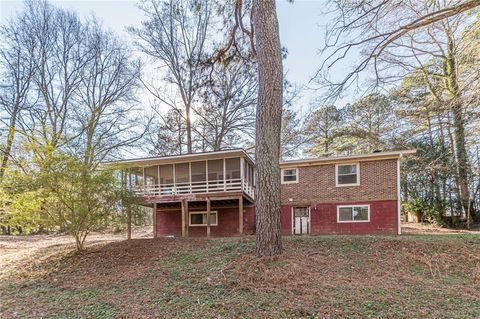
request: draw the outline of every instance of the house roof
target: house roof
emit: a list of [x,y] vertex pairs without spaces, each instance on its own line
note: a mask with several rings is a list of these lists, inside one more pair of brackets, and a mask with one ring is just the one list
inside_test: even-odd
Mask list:
[[[254,165],[254,160],[242,149],[230,149],[232,150],[217,151],[167,156],[140,158],[129,159],[106,162],[103,164],[107,167],[117,168],[128,167],[142,167],[146,166],[198,161],[224,158],[243,157]],[[378,152],[366,154],[323,157],[292,160],[279,162],[281,167],[294,167],[318,165],[342,162],[349,162],[366,161],[388,159],[394,159],[402,157],[403,155],[414,154],[416,150],[401,150],[403,151],[385,152]]]
[[243,157],[253,164],[255,163],[252,158],[242,149],[233,149],[229,150],[219,151],[204,152],[198,153],[186,154],[167,156],[149,157],[145,158],[138,158],[121,160],[106,162],[103,164],[108,167],[118,168],[123,167],[140,167],[154,165],[158,165],[196,161],[208,160],[226,158],[239,157]]
[[342,162],[349,162],[368,161],[375,160],[392,159],[396,159],[409,154],[414,154],[417,150],[401,150],[403,151],[383,152],[377,152],[366,154],[353,155],[335,156],[326,157],[310,158],[295,160],[284,161],[280,162],[280,167],[292,167],[307,166],[327,164]]

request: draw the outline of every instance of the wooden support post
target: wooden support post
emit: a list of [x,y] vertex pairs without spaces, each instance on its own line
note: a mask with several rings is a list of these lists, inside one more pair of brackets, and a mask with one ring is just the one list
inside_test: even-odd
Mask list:
[[186,221],[185,206],[185,202],[183,199],[181,202],[181,215],[182,233],[182,237],[185,237],[186,226],[185,221]]
[[153,238],[157,238],[157,218],[156,220],[157,212],[157,203],[154,203],[153,210]]
[[[130,240],[131,238],[131,210],[129,206],[126,211],[127,217],[127,240]],[[121,183],[122,191],[125,191],[127,188],[127,175],[126,170],[121,170]],[[125,206],[123,200],[122,202],[122,206]]]
[[189,221],[190,217],[189,214],[188,201],[185,200],[185,223],[186,227],[185,228],[185,237],[189,238]]
[[142,186],[142,190],[144,195],[146,195],[146,182],[145,167],[141,168],[143,169]]
[[176,165],[174,164],[172,164],[173,170],[173,194],[177,194],[176,187],[176,167],[175,169]]
[[239,232],[242,236],[243,234],[243,197],[240,197],[239,200]]
[[226,191],[227,187],[226,181],[227,183],[226,174],[226,160],[224,157],[223,162],[223,179],[224,191]]
[[132,219],[132,213],[130,208],[128,208],[127,211],[127,240],[129,240],[131,239],[132,231],[131,225]]
[[[207,238],[211,237],[210,236],[211,229],[210,224],[210,219],[211,207],[211,203],[209,198],[207,198]],[[217,217],[218,219],[218,214]]]
[[132,188],[132,181],[131,168],[129,168],[128,171],[128,184],[130,191]]
[[240,159],[240,173],[241,187],[241,191],[245,191],[245,187],[244,189],[245,184],[245,180],[244,163],[244,159],[242,156]]

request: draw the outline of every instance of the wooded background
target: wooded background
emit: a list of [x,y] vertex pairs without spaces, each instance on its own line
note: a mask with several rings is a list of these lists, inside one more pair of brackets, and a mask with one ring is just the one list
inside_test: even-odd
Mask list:
[[[154,156],[210,151],[241,147],[255,154],[255,125],[259,82],[257,53],[254,44],[250,1],[150,0],[138,4],[145,14],[142,24],[128,28],[135,45],[130,46],[94,18],[82,19],[76,14],[42,1],[26,1],[23,10],[0,28],[0,97],[1,109],[0,224],[3,233],[41,232],[60,228],[74,234],[79,248],[90,231],[108,226],[122,218],[122,210],[136,203],[134,197],[120,188],[113,173],[97,169],[104,161],[135,156],[142,152]],[[284,77],[281,146],[283,159],[315,156],[330,156],[416,148],[417,153],[403,162],[401,182],[404,210],[415,214],[422,220],[452,226],[467,227],[480,220],[480,110],[479,106],[480,56],[478,1],[406,1],[328,1],[329,9],[338,16],[338,23],[327,27],[327,43],[319,43],[324,64],[311,67],[317,69],[308,88],[294,86]],[[307,88],[316,92],[304,116],[299,115],[299,98]],[[341,61],[353,50],[359,57],[358,64],[349,69]],[[349,89],[358,98],[347,105],[339,104],[339,97]],[[336,78],[336,68],[350,71],[344,78]],[[288,54],[288,48],[281,48],[283,58]]]

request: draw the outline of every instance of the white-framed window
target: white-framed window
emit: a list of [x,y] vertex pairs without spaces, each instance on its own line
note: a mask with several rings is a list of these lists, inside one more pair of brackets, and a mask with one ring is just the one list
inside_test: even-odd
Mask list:
[[283,184],[294,183],[298,183],[298,168],[291,168],[287,169],[282,169],[281,172],[281,183]]
[[370,222],[370,205],[342,205],[337,207],[337,223],[342,223],[363,222]]
[[360,167],[359,163],[350,163],[348,164],[335,164],[335,171],[336,185],[337,187],[344,186],[360,186]]
[[[189,226],[207,226],[207,212],[190,212],[189,215]],[[211,211],[210,214],[210,226],[217,226],[218,224],[217,211]]]

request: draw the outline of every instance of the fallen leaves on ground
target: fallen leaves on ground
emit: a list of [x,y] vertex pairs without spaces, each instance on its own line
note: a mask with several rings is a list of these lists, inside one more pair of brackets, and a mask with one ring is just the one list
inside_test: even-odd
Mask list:
[[108,241],[90,245],[86,251],[78,254],[61,245],[42,248],[44,257],[22,262],[23,268],[8,272],[2,283],[0,295],[2,302],[0,317],[137,318],[295,318],[299,317],[308,318],[471,318],[480,317],[480,235],[460,235],[386,237],[360,236],[288,237],[284,240],[284,254],[274,259],[257,258],[254,254],[254,238],[198,239],[139,239],[128,241]]

